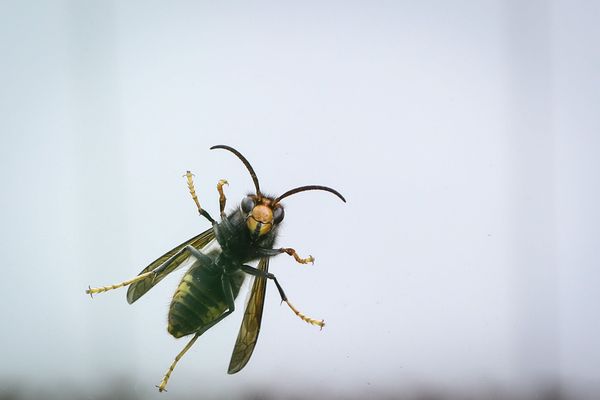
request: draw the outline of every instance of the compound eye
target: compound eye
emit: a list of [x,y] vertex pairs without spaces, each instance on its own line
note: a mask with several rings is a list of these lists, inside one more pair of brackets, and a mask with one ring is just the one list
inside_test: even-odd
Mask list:
[[273,214],[273,220],[275,224],[277,224],[281,222],[283,220],[284,216],[284,210],[282,207],[278,207],[274,209]]
[[250,213],[254,207],[255,205],[254,200],[249,196],[242,200],[241,205],[242,210],[246,213]]

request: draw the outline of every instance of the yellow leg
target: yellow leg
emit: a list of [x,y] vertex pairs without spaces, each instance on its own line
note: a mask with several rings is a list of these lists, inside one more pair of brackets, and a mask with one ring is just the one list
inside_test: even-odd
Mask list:
[[199,213],[201,214],[202,212],[202,208],[197,197],[193,181],[193,177],[194,175],[189,171],[188,170],[184,176],[187,178],[187,183],[189,190],[190,193],[197,207]]
[[161,382],[157,387],[160,392],[166,391],[166,386],[171,375],[175,367],[178,362],[183,356],[191,347],[195,342],[199,336],[199,334],[195,334],[194,336],[181,352],[177,355],[175,359],[165,374]]
[[325,325],[325,324],[324,320],[317,320],[309,317],[302,313],[293,306],[288,300],[284,300],[286,303],[290,308],[299,318],[308,323],[313,325],[318,326],[322,329]]
[[293,256],[298,263],[305,264],[309,263],[314,264],[315,259],[310,254],[307,258],[303,258],[299,257],[295,250],[292,248],[282,248],[281,251],[287,253],[288,255]]
[[130,280],[125,281],[118,284],[94,288],[89,287],[86,293],[91,295],[104,292],[122,287],[126,286],[144,279],[151,275],[155,273],[154,271],[149,271],[134,278]]
[[223,186],[228,184],[227,180],[223,179],[221,179],[217,184],[217,190],[219,194],[220,215],[221,215],[222,219],[225,215],[224,211],[226,203],[226,198],[223,191]]
[[187,183],[189,191],[195,203],[198,210],[199,214],[203,216],[207,219],[212,223],[214,224],[215,222],[214,220],[207,211],[202,208],[197,197],[193,181],[193,177],[194,175],[189,171],[188,170],[184,176],[187,178]]

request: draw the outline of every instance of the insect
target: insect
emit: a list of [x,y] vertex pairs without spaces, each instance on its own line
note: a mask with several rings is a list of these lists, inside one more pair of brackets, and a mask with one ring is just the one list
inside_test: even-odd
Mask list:
[[[326,186],[312,185],[294,188],[276,197],[270,197],[262,193],[254,169],[242,154],[230,146],[217,145],[210,148],[227,150],[239,158],[249,172],[255,187],[255,193],[247,195],[231,213],[225,214],[226,198],[222,187],[228,182],[222,179],[217,184],[221,221],[217,221],[201,206],[195,191],[192,172],[188,171],[185,175],[190,193],[199,213],[211,223],[211,228],[170,250],[143,269],[137,277],[118,284],[95,288],[89,287],[86,293],[91,295],[127,286],[127,300],[130,304],[136,301],[159,282],[189,259],[192,263],[180,282],[171,301],[168,316],[168,332],[176,338],[193,335],[191,339],[170,365],[158,387],[159,391],[163,392],[177,363],[201,335],[235,310],[235,300],[245,279],[249,276],[254,277],[253,285],[233,351],[228,369],[229,374],[237,373],[247,364],[255,348],[261,326],[267,279],[275,283],[282,301],[303,321],[322,328],[325,321],[311,318],[302,313],[291,304],[278,280],[269,270],[269,261],[271,257],[284,253],[290,255],[299,263],[303,264],[315,262],[313,257],[301,258],[293,248],[274,248],[278,228],[284,217],[283,199],[301,192],[315,190],[330,192],[346,202],[345,198],[337,191]],[[247,263],[258,260],[257,268]]]

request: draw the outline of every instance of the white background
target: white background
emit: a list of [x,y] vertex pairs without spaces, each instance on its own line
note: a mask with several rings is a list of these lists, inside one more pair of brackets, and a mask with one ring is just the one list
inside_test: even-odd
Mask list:
[[0,386],[2,393],[82,393],[91,398],[120,386],[143,398],[158,397],[153,387],[186,341],[172,339],[165,330],[167,307],[179,277],[170,277],[132,306],[125,303],[125,289],[90,298],[83,294],[88,285],[112,284],[131,277],[156,257],[209,226],[196,212],[181,174],[193,170],[200,199],[213,216],[219,213],[215,182],[226,177],[231,208],[253,187],[244,166],[228,152],[208,150],[214,144],[234,145],[253,163],[265,192],[275,194],[303,184],[331,185],[347,196],[347,205],[325,192],[308,192],[289,198],[280,243],[316,257],[315,266],[302,266],[282,255],[270,263],[293,303],[304,312],[329,323],[323,331],[303,323],[280,303],[274,285],[268,287],[263,327],[253,359],[241,373],[228,377],[226,370],[242,313],[238,312],[204,335],[180,363],[170,382],[170,394],[231,398],[248,390],[305,397],[361,395],[372,399],[383,393],[420,390],[522,393],[556,387],[590,397],[600,368],[599,272],[598,265],[599,232],[600,56],[598,49],[600,6],[593,1],[263,2],[54,1],[36,3],[3,1],[0,6],[0,247],[3,276],[1,281]]

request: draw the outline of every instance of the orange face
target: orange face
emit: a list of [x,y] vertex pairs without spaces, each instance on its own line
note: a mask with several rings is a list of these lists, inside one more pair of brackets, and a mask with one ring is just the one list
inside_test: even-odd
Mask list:
[[274,204],[272,199],[264,197],[259,198],[256,196],[247,196],[242,202],[241,206],[243,211],[247,214],[246,221],[247,227],[251,233],[257,233],[259,237],[264,235],[271,231],[274,225],[279,223],[283,218],[283,208],[278,204]]
[[271,230],[272,226],[273,218],[273,211],[268,206],[262,205],[256,205],[252,210],[246,221],[248,229],[252,232],[258,231],[258,235],[261,236],[267,233]]

